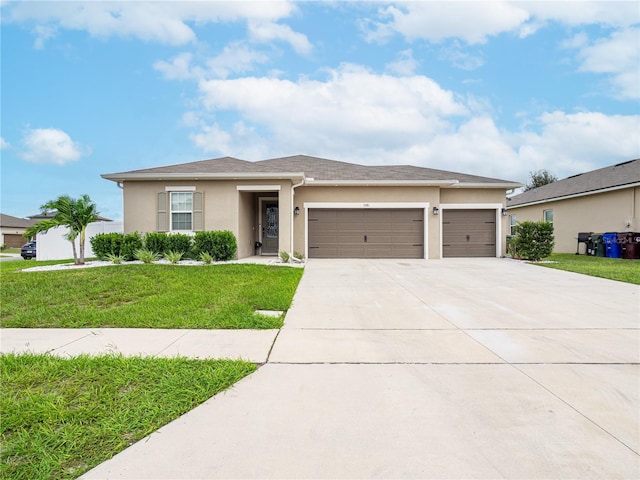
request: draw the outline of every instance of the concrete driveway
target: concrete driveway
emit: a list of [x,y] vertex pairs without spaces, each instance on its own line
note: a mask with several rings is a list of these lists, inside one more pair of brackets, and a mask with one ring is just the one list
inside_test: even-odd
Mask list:
[[436,261],[310,260],[283,328],[275,339],[267,363],[252,375],[86,474],[84,478],[623,478],[640,478],[640,289],[636,286],[568,273],[502,259],[451,259]]

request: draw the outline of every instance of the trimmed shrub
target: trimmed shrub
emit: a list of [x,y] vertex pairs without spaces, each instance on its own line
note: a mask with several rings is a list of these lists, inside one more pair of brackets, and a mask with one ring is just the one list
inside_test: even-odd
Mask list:
[[170,248],[167,248],[167,240],[168,236],[166,232],[150,232],[145,234],[144,239],[144,247],[148,250],[156,253],[159,255],[163,255]]
[[100,260],[107,260],[110,255],[118,256],[121,254],[121,250],[124,234],[115,232],[109,233],[98,234],[90,238],[90,242],[94,255]]
[[196,232],[194,239],[194,250],[196,257],[204,253],[208,253],[216,261],[225,261],[233,259],[237,251],[237,242],[233,232],[228,231],[214,231]]
[[180,233],[168,235],[167,234],[165,246],[165,250],[161,253],[166,253],[170,251],[182,253],[183,256],[190,252],[192,247],[192,237],[188,235]]
[[125,261],[132,261],[136,259],[135,252],[143,248],[143,243],[141,235],[137,232],[125,234],[123,238],[121,247],[120,252],[120,256],[122,256]]
[[540,260],[551,255],[555,243],[554,236],[553,224],[542,221],[539,222],[526,221],[518,223],[516,235],[511,238],[511,245],[512,253],[515,258],[519,258],[536,261]]

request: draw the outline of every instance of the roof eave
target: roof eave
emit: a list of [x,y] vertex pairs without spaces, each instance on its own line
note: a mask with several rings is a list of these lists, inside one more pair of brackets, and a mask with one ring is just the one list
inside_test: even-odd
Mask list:
[[636,183],[625,184],[616,186],[582,192],[578,193],[547,198],[515,205],[507,205],[507,209],[512,208],[518,208],[559,201],[567,199],[575,198],[620,190],[630,188],[640,187],[640,182],[634,182]]
[[519,183],[501,182],[462,182],[453,186],[456,188],[480,188],[503,189],[512,189],[522,187],[523,185]]
[[457,184],[458,180],[316,180],[307,178],[305,182],[305,186],[451,186]]
[[258,173],[254,172],[227,172],[223,173],[135,173],[113,174],[102,174],[101,177],[108,180],[116,182],[133,181],[155,181],[178,180],[189,180],[193,181],[204,180],[263,180],[283,179],[292,180],[305,178],[305,174],[301,172],[262,172]]

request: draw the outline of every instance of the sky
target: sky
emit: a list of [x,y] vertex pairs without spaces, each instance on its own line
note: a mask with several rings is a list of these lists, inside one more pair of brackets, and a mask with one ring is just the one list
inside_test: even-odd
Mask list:
[[547,1],[293,2],[132,1],[0,1],[1,64],[0,135],[1,213],[21,217],[38,214],[41,205],[62,195],[89,195],[103,217],[122,220],[122,191],[99,175],[226,156],[252,161],[300,154],[370,165],[408,164],[527,183],[531,172],[544,169],[561,178],[640,157],[640,2]]

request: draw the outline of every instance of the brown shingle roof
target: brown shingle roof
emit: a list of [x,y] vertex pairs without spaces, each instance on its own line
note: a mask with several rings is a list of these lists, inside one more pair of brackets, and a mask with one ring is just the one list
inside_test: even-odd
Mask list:
[[4,214],[0,214],[0,226],[5,227],[24,228],[28,228],[33,225],[36,221],[28,219],[15,217],[8,215]]
[[255,163],[230,157],[219,158],[178,164],[131,171],[120,173],[153,174],[170,174],[174,173],[185,174],[191,173],[195,174],[210,173],[226,173],[230,172],[237,173],[243,173],[260,172],[264,170],[258,167]]
[[569,196],[582,194],[597,193],[602,190],[611,188],[620,187],[640,182],[640,158],[607,167],[576,175],[539,187],[515,196],[508,200],[508,207],[522,206],[526,204],[557,200]]
[[258,179],[262,173],[270,175],[299,173],[315,181],[369,181],[373,182],[396,181],[404,182],[419,181],[449,181],[463,183],[504,184],[505,188],[513,188],[516,183],[503,180],[408,165],[369,166],[303,155],[297,155],[252,162],[227,157],[147,169],[103,175],[107,179],[118,181],[123,178],[139,178],[156,175],[210,175],[223,174],[227,176],[234,174],[255,174]]
[[461,183],[515,183],[496,179],[440,170],[408,165],[368,166],[302,155],[272,159],[255,162],[277,169],[286,169],[304,172],[307,177],[311,177],[315,180],[330,181],[347,181],[351,180],[362,181],[439,181],[456,180]]

